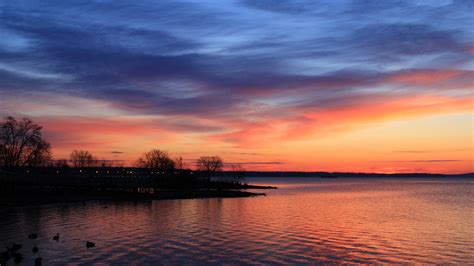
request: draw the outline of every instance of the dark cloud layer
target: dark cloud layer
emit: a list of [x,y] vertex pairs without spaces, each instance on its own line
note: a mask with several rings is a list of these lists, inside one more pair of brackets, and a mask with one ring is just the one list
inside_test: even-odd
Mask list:
[[[471,67],[473,32],[471,27],[473,6],[463,1],[417,4],[407,1],[321,2],[316,4],[312,1],[248,1],[211,3],[155,2],[105,1],[89,2],[76,1],[43,3],[33,1],[0,3],[0,43],[0,93],[7,94],[18,92],[41,91],[55,95],[69,95],[106,102],[125,112],[136,115],[185,115],[203,117],[241,116],[251,104],[306,109],[312,106],[344,106],[370,95],[383,93],[387,97],[401,94],[399,87],[393,88],[386,80],[393,75],[427,68],[426,55],[437,61],[449,52],[451,58],[460,58],[455,65],[431,66],[438,70],[458,68],[468,71]],[[426,87],[413,82],[408,93],[425,93]],[[188,130],[205,129],[200,125],[189,125]],[[221,130],[213,124],[208,130]],[[260,117],[245,117],[241,119],[257,119]]]

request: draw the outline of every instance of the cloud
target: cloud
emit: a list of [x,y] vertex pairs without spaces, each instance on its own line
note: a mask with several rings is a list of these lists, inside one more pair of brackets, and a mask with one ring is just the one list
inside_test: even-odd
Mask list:
[[473,96],[467,98],[457,97],[423,96],[409,96],[401,94],[397,97],[378,95],[367,95],[360,98],[347,99],[346,103],[336,104],[331,104],[324,106],[306,104],[282,110],[287,113],[294,114],[286,117],[267,118],[261,122],[243,123],[236,131],[217,135],[209,139],[219,139],[224,142],[233,143],[246,148],[254,148],[289,140],[299,140],[308,138],[332,136],[371,124],[387,121],[397,118],[416,117],[441,113],[462,112],[472,110]]
[[65,150],[81,145],[107,152],[115,149],[126,150],[122,138],[137,137],[145,140],[139,146],[160,144],[194,135],[193,142],[219,146],[255,147],[340,133],[395,118],[457,112],[471,110],[473,76],[472,63],[472,5],[462,1],[427,3],[408,1],[366,1],[363,6],[359,2],[265,1],[228,1],[215,5],[204,2],[186,3],[169,1],[153,2],[72,2],[56,1],[39,5],[26,1],[24,5],[17,2],[0,3],[0,102],[3,114],[29,115],[41,119],[55,147]]
[[441,86],[444,86],[441,88],[461,88],[468,89],[472,88],[472,86],[474,79],[474,71],[470,70],[446,69],[417,69],[413,70],[404,70],[394,73],[390,75],[387,81],[404,85],[423,86],[430,86],[438,88]]
[[314,2],[308,1],[291,1],[283,0],[279,1],[267,0],[242,0],[241,3],[246,6],[250,8],[254,8],[260,10],[272,12],[292,14],[293,15],[302,13],[307,12],[313,8],[318,6],[313,3]]
[[401,55],[405,56],[446,52],[462,52],[464,48],[463,44],[459,42],[455,31],[449,31],[437,29],[427,25],[419,24],[376,24],[366,26],[356,30],[349,41],[354,43],[362,49],[365,49],[378,54],[384,54],[387,56],[396,56]]

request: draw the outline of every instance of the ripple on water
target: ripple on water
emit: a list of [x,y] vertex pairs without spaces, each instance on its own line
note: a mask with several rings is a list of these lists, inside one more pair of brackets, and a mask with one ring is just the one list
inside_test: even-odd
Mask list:
[[[278,190],[270,191],[265,198],[174,200],[135,203],[131,202],[91,202],[71,204],[50,204],[31,207],[20,207],[0,209],[0,245],[8,245],[14,242],[24,245],[25,264],[33,264],[34,257],[43,256],[45,264],[61,264],[65,263],[82,264],[100,263],[141,264],[250,264],[399,263],[444,263],[467,264],[474,262],[474,231],[472,224],[474,217],[474,183],[461,180],[440,182],[417,182],[409,181],[347,180],[321,181],[308,179],[303,183],[293,184],[289,181]],[[27,235],[33,232],[38,233],[39,238],[34,241],[27,239]],[[30,252],[35,242],[41,251],[35,256]],[[88,249],[84,246],[87,240],[95,242],[98,246]],[[52,236],[60,232],[60,242],[53,241]]]

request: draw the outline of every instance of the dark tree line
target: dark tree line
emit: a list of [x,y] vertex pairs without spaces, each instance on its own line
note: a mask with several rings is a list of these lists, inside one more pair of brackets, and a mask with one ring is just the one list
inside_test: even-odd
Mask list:
[[[112,166],[105,160],[98,160],[90,151],[78,150],[72,151],[69,159],[52,160],[50,144],[43,139],[41,130],[43,128],[28,118],[24,118],[19,121],[12,117],[7,117],[4,121],[0,123],[0,167],[38,167],[42,166],[63,167],[85,167]],[[172,158],[168,152],[157,149],[154,149],[143,154],[136,163],[136,166],[161,171],[186,170],[186,164],[181,156]],[[196,163],[196,170],[199,171],[210,181],[212,175],[219,171],[222,171],[224,164],[222,159],[217,156],[201,156]],[[239,172],[243,170],[240,166],[232,166],[232,171]]]
[[[186,166],[182,157],[180,156],[172,159],[168,152],[156,149],[150,151],[145,153],[140,157],[136,163],[138,167],[149,168],[158,171],[162,171],[183,170]],[[209,182],[211,177],[215,172],[221,171],[223,167],[223,161],[220,157],[216,156],[202,156],[197,160],[196,165],[196,170],[202,172],[208,179]]]

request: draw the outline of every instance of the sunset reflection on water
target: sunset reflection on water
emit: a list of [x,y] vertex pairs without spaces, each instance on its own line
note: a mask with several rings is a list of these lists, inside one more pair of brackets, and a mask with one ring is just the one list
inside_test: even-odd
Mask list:
[[[472,222],[474,218],[474,182],[467,180],[435,180],[413,179],[396,180],[364,179],[291,179],[261,178],[249,180],[253,183],[278,185],[280,189],[267,191],[267,197],[222,199],[173,200],[146,202],[91,202],[68,204],[52,204],[27,207],[1,208],[0,245],[7,245],[14,241],[23,244],[25,251],[29,251],[35,242],[41,250],[38,255],[43,257],[45,263],[148,263],[177,264],[187,263],[250,264],[259,263],[274,264],[301,263],[305,264],[324,263],[449,263],[465,264],[474,262],[474,231]],[[27,234],[37,232],[39,237],[36,241],[28,240]],[[96,248],[86,249],[84,244],[87,240],[95,242]],[[26,252],[25,263],[32,263],[34,256]],[[51,237],[60,232],[61,240],[57,244]]]

